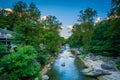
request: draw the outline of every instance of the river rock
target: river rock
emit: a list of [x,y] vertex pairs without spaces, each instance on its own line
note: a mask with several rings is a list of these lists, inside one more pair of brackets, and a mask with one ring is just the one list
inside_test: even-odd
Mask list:
[[51,68],[50,62],[47,66],[49,68]]
[[60,65],[64,67],[65,66],[65,62],[64,62]]
[[81,47],[79,50],[80,53],[84,53],[84,51]]
[[39,80],[37,76],[34,80]]
[[77,55],[80,55],[80,52],[77,50],[75,51]]
[[48,70],[51,70],[51,68],[48,68]]
[[70,53],[69,57],[73,57],[72,53],[71,55]]
[[94,71],[94,74],[99,76],[102,75],[110,75],[112,74],[108,71],[106,71],[98,69]]
[[98,56],[94,57],[93,61],[100,60],[102,59],[102,56]]
[[109,70],[114,68],[110,65],[106,64],[101,64],[101,68],[104,69],[106,69]]
[[91,68],[86,68],[88,69],[83,69],[82,71],[83,73],[87,73],[93,71],[95,69]]
[[82,71],[84,75],[89,76],[95,76],[93,77],[104,75],[110,75],[111,73],[107,71],[97,69],[97,70],[92,69],[94,68],[88,68],[86,69],[85,69]]
[[53,63],[54,62],[51,62],[51,66]]
[[94,57],[93,53],[89,53],[88,52],[87,57],[91,58],[95,58]]
[[43,75],[42,78],[42,80],[48,80],[49,79],[48,75]]

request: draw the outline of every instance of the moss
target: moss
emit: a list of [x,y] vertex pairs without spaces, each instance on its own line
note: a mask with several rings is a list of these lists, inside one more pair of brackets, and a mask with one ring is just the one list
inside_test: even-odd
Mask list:
[[83,55],[81,55],[80,58],[84,60],[86,57]]

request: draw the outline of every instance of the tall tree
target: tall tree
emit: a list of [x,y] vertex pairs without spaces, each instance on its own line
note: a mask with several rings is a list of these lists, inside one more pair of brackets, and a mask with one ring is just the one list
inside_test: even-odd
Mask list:
[[108,13],[109,16],[114,15],[120,16],[120,0],[110,0],[113,1],[111,3],[112,7],[111,5],[111,10],[109,14]]
[[29,6],[29,8],[27,4],[21,1],[20,1],[12,6],[14,7],[13,9],[15,13],[13,13],[17,15],[15,16],[19,16],[16,18],[18,18],[14,26],[15,26],[14,29],[17,33],[16,37],[14,37],[21,41],[23,44],[29,45],[27,44],[32,44],[35,38],[33,37],[39,37],[35,34],[39,34],[39,27],[41,27],[37,25],[39,25],[38,21],[37,21],[40,16],[40,12],[37,7],[36,7],[34,3],[31,3]]
[[[76,46],[80,47],[80,46],[84,45],[84,47],[88,49],[90,46],[91,35],[92,35],[94,23],[94,18],[97,14],[96,10],[93,10],[92,8],[88,8],[84,10],[81,10],[78,16],[78,20],[80,23],[79,24],[75,24],[73,29],[73,33],[71,37],[69,38],[68,42],[70,42],[70,44],[74,46],[76,45]],[[73,45],[74,43],[75,45]]]
[[29,6],[28,13],[31,19],[36,20],[38,20],[38,17],[39,19],[41,14],[39,10],[33,2],[31,2]]
[[80,26],[79,27],[81,30],[82,37],[82,41],[84,45],[84,46],[87,50],[88,48],[89,50],[91,37],[93,30],[94,22],[94,18],[97,14],[96,10],[93,10],[92,8],[88,8],[83,11],[82,9],[80,12],[78,20],[81,24],[79,24]]
[[84,10],[82,10],[80,11],[78,17],[79,17],[78,20],[80,23],[93,22],[95,21],[93,21],[95,16],[96,16],[97,13],[96,10],[91,9],[93,8],[88,8]]
[[40,39],[41,43],[42,41],[45,47],[46,47],[46,50],[49,54],[49,52],[52,53],[56,53],[54,52],[58,51],[59,47],[60,42],[61,43],[60,39],[61,41],[58,30],[61,24],[59,21],[60,20],[56,20],[58,19],[54,16],[47,16],[47,18],[46,19],[41,21],[44,27],[43,34],[42,36],[44,37]]

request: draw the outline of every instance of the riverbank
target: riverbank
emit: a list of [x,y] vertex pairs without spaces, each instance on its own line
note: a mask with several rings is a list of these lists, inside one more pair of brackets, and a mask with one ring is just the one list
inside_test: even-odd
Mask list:
[[[84,64],[87,68],[86,67],[87,70],[85,71],[92,70],[90,69],[94,70],[94,73],[100,74],[102,74],[98,76],[97,74],[97,78],[99,80],[119,80],[120,78],[120,72],[116,67],[116,63],[117,59],[112,58],[108,57],[98,56],[94,56],[94,55],[90,53],[91,54],[89,54],[86,56],[80,55],[79,57]],[[91,76],[90,72],[89,75]],[[98,72],[99,70],[101,72]],[[96,74],[94,74],[95,75],[96,77]],[[95,72],[96,70],[97,72]]]
[[47,74],[48,70],[52,69],[51,68],[51,66],[56,58],[57,57],[53,57],[53,58],[49,60],[48,64],[45,65],[40,72],[39,72],[42,77],[42,80],[48,80],[49,78],[49,76]]

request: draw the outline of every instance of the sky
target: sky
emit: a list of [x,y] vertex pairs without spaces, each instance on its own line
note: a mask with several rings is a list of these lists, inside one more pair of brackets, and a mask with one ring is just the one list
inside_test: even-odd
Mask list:
[[[84,10],[89,7],[92,8],[97,11],[98,18],[99,16],[101,19],[102,20],[107,17],[107,13],[109,12],[111,5],[111,0],[20,0],[24,2],[25,2],[29,4],[30,2],[34,2],[39,9],[40,9],[41,13],[41,18],[42,16],[51,15],[56,16],[59,21],[62,22],[63,25],[62,26],[66,28],[62,31],[62,34],[66,34],[69,35],[66,33],[69,33],[68,29],[67,31],[67,26],[70,26],[75,24],[76,22],[77,24],[77,20],[79,13],[80,10]],[[13,8],[12,5],[19,1],[19,0],[0,0],[0,7],[3,8]]]

